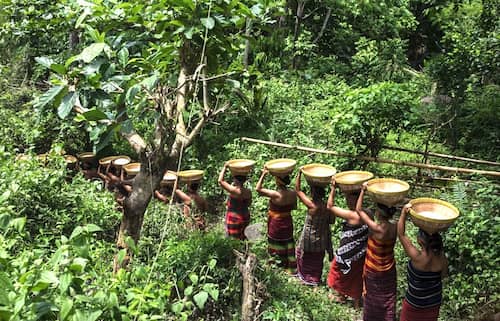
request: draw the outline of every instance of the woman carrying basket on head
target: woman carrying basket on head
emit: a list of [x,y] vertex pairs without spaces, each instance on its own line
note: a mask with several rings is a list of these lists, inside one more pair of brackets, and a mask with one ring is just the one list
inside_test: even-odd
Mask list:
[[225,173],[228,167],[228,163],[226,161],[221,171],[218,180],[219,185],[226,191],[229,193],[227,204],[227,209],[225,221],[226,221],[226,234],[227,236],[242,240],[246,239],[244,232],[245,228],[249,225],[250,219],[250,214],[249,210],[252,200],[252,194],[250,190],[243,186],[248,177],[241,175],[234,175],[232,184],[225,181],[224,178]]
[[442,298],[442,278],[447,275],[448,267],[448,262],[444,254],[441,236],[437,233],[431,235],[420,229],[417,239],[421,249],[416,248],[409,238],[405,235],[407,214],[412,204],[407,204],[402,209],[398,224],[398,237],[406,253],[410,258],[407,268],[407,276],[408,286],[402,306],[400,321],[437,321]]
[[269,202],[268,219],[268,250],[269,254],[279,259],[278,265],[286,269],[289,274],[296,274],[295,244],[293,236],[293,220],[291,215],[291,211],[297,208],[297,195],[294,190],[290,190],[286,187],[290,182],[290,176],[286,175],[282,177],[275,176],[277,190],[266,189],[262,187],[264,179],[269,172],[265,167],[256,186],[256,191],[261,195],[270,198]]
[[295,189],[298,197],[307,208],[307,214],[302,232],[297,244],[296,252],[297,262],[297,274],[304,284],[316,286],[320,284],[325,253],[331,249],[330,226],[334,221],[335,218],[327,208],[325,200],[325,187],[321,186],[311,185],[312,200],[301,190],[301,177],[302,171],[299,171],[297,175]]
[[378,209],[374,212],[378,222],[376,222],[362,209],[362,205],[365,191],[367,187],[366,181],[362,187],[356,206],[356,210],[361,219],[369,228],[368,242],[363,274],[364,282],[364,294],[363,321],[395,321],[396,287],[396,269],[394,257],[394,247],[397,236],[397,231],[396,224],[389,221],[393,216],[395,211],[395,207],[388,207],[382,204],[377,204]]
[[353,298],[355,307],[359,307],[363,288],[363,279],[362,277],[365,258],[368,234],[368,227],[361,219],[356,210],[356,205],[360,192],[359,188],[356,190],[344,191],[348,208],[349,209],[345,209],[335,206],[335,178],[332,178],[332,184],[327,206],[334,215],[345,220],[342,224],[342,232],[339,246],[335,254],[335,258],[332,262],[328,276],[327,283],[330,288],[334,290],[341,296],[338,301],[343,302],[346,296]]

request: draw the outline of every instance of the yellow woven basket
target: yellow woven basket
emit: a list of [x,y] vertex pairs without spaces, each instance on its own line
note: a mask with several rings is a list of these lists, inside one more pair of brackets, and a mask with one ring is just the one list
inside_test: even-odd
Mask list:
[[454,206],[448,202],[432,198],[418,198],[410,201],[412,207],[409,211],[412,220],[414,224],[430,234],[432,234],[443,231],[449,228],[458,217],[459,215],[459,210]]

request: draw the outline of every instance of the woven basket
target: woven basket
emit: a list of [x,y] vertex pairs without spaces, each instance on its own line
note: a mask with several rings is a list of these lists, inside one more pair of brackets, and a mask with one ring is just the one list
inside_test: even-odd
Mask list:
[[412,207],[409,211],[413,223],[428,233],[431,234],[447,230],[459,216],[459,211],[456,207],[449,203],[438,199],[428,198],[418,198],[410,201]]
[[344,192],[349,191],[360,190],[364,182],[369,180],[374,176],[373,173],[366,171],[358,171],[352,170],[354,171],[346,171],[338,173],[335,176],[336,185]]
[[121,167],[130,163],[131,162],[131,158],[127,156],[123,155],[118,155],[120,156],[116,156],[112,161],[113,165],[118,166],[116,167]]
[[204,171],[202,170],[184,170],[186,171],[181,171],[177,173],[177,175],[182,183],[187,183],[200,181],[203,177]]
[[283,177],[292,173],[296,165],[296,161],[292,159],[282,158],[281,159],[277,159],[271,160],[265,163],[265,168],[267,168],[270,174],[279,177]]
[[130,163],[125,165],[124,164],[123,168],[126,172],[128,175],[133,176],[137,175],[140,171],[141,167],[141,164],[139,163]]
[[94,160],[96,156],[93,152],[84,152],[77,154],[77,158],[81,161],[89,162]]
[[174,185],[175,181],[177,180],[177,176],[175,172],[168,170],[165,173],[161,182],[161,185]]
[[321,186],[323,187],[328,185],[331,181],[332,176],[335,175],[336,171],[335,168],[329,165],[313,163],[314,164],[309,164],[302,167],[302,172],[306,178],[307,182],[311,185],[317,186]]
[[102,165],[107,165],[112,162],[116,157],[117,159],[117,156],[110,156],[106,157],[99,159],[99,164]]
[[402,202],[407,195],[409,190],[409,184],[401,180],[389,178],[380,178],[376,179],[372,179],[368,181],[368,193],[376,203],[380,203],[390,207],[392,207]]
[[241,175],[242,176],[247,176],[252,170],[255,164],[255,161],[247,159],[232,159],[227,162],[229,168],[233,176]]

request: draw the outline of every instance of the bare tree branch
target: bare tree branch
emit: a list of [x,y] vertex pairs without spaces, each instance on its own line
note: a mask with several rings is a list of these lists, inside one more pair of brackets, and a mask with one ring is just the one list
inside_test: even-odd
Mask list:
[[332,9],[330,8],[328,8],[325,19],[324,20],[321,28],[320,31],[317,36],[313,41],[313,43],[317,43],[319,40],[323,35],[323,34],[326,29],[329,19],[330,18]]

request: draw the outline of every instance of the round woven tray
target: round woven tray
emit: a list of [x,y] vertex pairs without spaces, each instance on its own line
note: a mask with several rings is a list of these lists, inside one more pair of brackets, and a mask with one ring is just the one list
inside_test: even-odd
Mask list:
[[459,210],[454,206],[448,202],[432,198],[418,198],[410,201],[413,207],[409,209],[410,216],[414,224],[430,234],[432,234],[443,231],[449,228],[458,217],[459,215]]
[[204,171],[202,170],[184,170],[186,171],[181,171],[177,173],[178,178],[179,176],[180,181],[184,183],[200,181],[203,177]]
[[229,168],[233,176],[237,175],[241,175],[245,176],[249,174],[252,170],[255,164],[255,161],[247,159],[232,159],[227,162]]
[[124,164],[123,168],[126,172],[128,175],[132,176],[136,175],[140,172],[141,166],[141,164],[139,163],[130,163],[125,165]]
[[366,171],[357,171],[353,170],[351,171],[346,171],[338,173],[335,176],[336,185],[343,191],[350,191],[357,190],[361,189],[363,183],[374,177],[373,173]]
[[274,159],[269,161],[265,163],[265,169],[266,167],[271,175],[282,177],[288,175],[293,171],[295,167],[297,162],[295,160],[291,159],[283,158],[279,158],[281,159]]
[[309,164],[302,167],[301,170],[305,177],[307,181],[310,185],[319,186],[327,186],[331,181],[332,176],[335,175],[336,171],[335,168],[329,165],[314,163],[313,164]]
[[368,188],[367,186],[368,193],[376,203],[380,203],[390,207],[394,206],[402,202],[407,195],[409,190],[409,184],[401,180],[389,178],[379,178],[375,179],[368,180]]
[[175,182],[177,178],[177,176],[175,172],[169,170],[167,171],[166,171],[161,182],[161,185],[173,185]]

